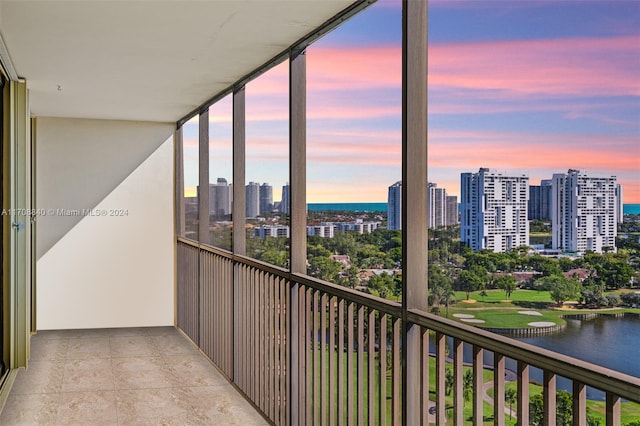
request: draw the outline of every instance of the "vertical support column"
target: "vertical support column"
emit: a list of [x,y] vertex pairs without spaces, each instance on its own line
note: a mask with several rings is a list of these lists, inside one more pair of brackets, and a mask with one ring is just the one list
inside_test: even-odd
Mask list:
[[290,102],[290,194],[291,257],[291,273],[306,273],[306,55],[304,51],[295,51],[291,53],[290,66],[290,86],[289,90]]
[[[289,107],[290,197],[290,269],[292,273],[306,273],[306,55],[304,50],[295,50],[290,53],[289,72]],[[300,357],[298,341],[300,335],[297,321],[290,321],[290,338],[289,375],[290,383],[287,398],[289,402],[291,425],[299,424],[299,400],[297,396],[300,391]],[[291,317],[296,319],[300,315],[299,296],[299,284],[291,282]]]
[[245,86],[234,90],[233,97],[233,202],[232,216],[233,224],[233,254],[246,255],[246,244],[245,221],[246,214],[245,177],[245,161],[246,157],[245,138]]
[[185,231],[184,191],[184,162],[183,139],[183,127],[181,126],[175,131],[174,138],[174,156],[175,162],[174,166],[175,182],[175,200],[174,204],[175,208],[176,232],[177,236],[184,237]]
[[199,221],[198,232],[198,241],[206,244],[210,243],[209,226],[209,133],[208,129],[209,125],[209,110],[207,109],[199,113],[199,176],[198,213]]
[[[210,242],[209,229],[209,158],[208,109],[199,113],[199,133],[198,194],[198,241],[205,244]],[[199,301],[198,330],[198,345],[202,350],[205,339],[204,332],[205,311],[204,307],[205,299],[204,294],[205,282],[204,265],[203,258],[204,254],[200,249],[199,253],[198,282]]]
[[427,310],[427,0],[403,0],[402,81],[402,240],[403,258],[403,328],[404,332],[403,371],[403,424],[408,425],[420,424],[421,408],[421,383],[424,374],[428,374],[428,367],[421,371],[421,335],[419,326],[408,324],[406,314],[408,309]]
[[[234,89],[233,96],[233,172],[233,201],[232,216],[233,226],[232,249],[233,253],[242,255],[246,254],[245,211],[246,200],[245,195],[245,160],[246,156],[245,139],[245,86]],[[233,267],[233,353],[233,366],[234,378],[240,376],[241,363],[239,358],[247,354],[240,353],[238,344],[240,340],[240,325],[242,320],[240,310],[240,279],[247,280],[246,274],[240,274],[240,266],[234,262]]]

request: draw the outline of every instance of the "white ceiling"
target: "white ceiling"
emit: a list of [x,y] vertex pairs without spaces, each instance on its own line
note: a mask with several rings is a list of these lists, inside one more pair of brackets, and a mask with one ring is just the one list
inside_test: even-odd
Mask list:
[[0,0],[0,31],[18,75],[27,79],[30,92],[30,106],[33,115],[154,121],[175,121],[271,58],[351,4],[354,0],[203,0],[199,1],[181,0],[130,1],[102,0],[67,1],[53,0]]

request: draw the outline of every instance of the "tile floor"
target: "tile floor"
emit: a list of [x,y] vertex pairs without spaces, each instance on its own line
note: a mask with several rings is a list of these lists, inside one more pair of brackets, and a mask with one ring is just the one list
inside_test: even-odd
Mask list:
[[20,370],[0,419],[1,426],[34,425],[94,426],[129,425],[264,425],[268,424],[207,360],[192,343],[172,327],[148,328],[42,331],[31,338],[31,358],[28,370]]

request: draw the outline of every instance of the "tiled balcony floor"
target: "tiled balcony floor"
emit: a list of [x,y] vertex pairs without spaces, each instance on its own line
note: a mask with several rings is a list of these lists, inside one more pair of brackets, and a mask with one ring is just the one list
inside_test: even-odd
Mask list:
[[2,426],[26,425],[88,425],[266,425],[267,423],[190,342],[172,327],[153,328],[42,331],[31,338],[31,358],[28,370],[20,370],[0,419]]

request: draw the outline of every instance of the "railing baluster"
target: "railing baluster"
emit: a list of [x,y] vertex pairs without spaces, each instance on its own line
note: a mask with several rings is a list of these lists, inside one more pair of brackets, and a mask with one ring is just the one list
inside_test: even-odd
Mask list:
[[257,276],[257,300],[256,300],[258,312],[256,324],[257,324],[257,335],[259,344],[257,354],[257,368],[258,390],[258,402],[263,412],[267,413],[267,405],[265,399],[265,388],[268,374],[265,374],[267,368],[266,359],[268,348],[266,340],[265,326],[267,321],[266,315],[268,309],[265,294],[265,284],[268,279],[268,273],[263,272],[259,272]]
[[606,426],[620,426],[621,406],[621,398],[617,395],[610,393],[606,393]]
[[376,406],[375,401],[376,379],[375,381],[376,373],[375,348],[376,332],[375,310],[370,308],[369,311],[367,323],[368,358],[368,396],[367,400],[368,410],[368,425],[375,425]]
[[305,402],[306,406],[305,415],[305,425],[311,425],[313,416],[313,381],[314,383],[313,349],[313,289],[307,287],[306,304],[305,308],[306,312],[306,333],[305,338],[306,350],[306,397]]
[[453,414],[455,426],[461,426],[464,421],[464,399],[463,384],[464,372],[463,355],[464,343],[458,339],[454,339],[453,358],[454,364],[453,368],[454,378],[454,390],[453,388],[454,401]]
[[299,306],[298,311],[298,328],[299,332],[298,339],[298,358],[299,366],[298,377],[300,381],[299,385],[298,402],[298,410],[299,416],[297,419],[293,419],[296,424],[306,424],[307,384],[307,357],[306,342],[308,338],[307,329],[307,318],[308,314],[306,300],[307,289],[304,285],[300,285],[298,290],[299,298],[298,302]]
[[446,391],[446,336],[443,334],[438,332],[436,335],[436,423],[443,426],[446,422],[446,405],[445,401]]
[[273,275],[270,274],[267,289],[267,297],[268,301],[267,305],[268,309],[268,321],[266,327],[266,333],[268,353],[267,366],[268,364],[268,371],[266,393],[266,399],[268,403],[268,410],[269,418],[275,419],[275,404],[274,404],[276,392],[275,381],[274,354],[275,349],[274,340],[275,316],[275,308],[274,293],[277,280]]
[[328,401],[329,409],[329,425],[336,425],[336,407],[338,403],[336,396],[336,378],[335,345],[335,340],[336,302],[336,298],[332,296],[329,299],[329,356],[329,378],[328,393],[329,403]]
[[529,372],[530,368],[529,365],[521,361],[517,361],[517,374],[518,378],[517,389],[517,424],[520,426],[529,426]]
[[320,316],[320,361],[320,388],[321,424],[325,426],[328,422],[327,416],[328,414],[328,409],[327,400],[329,393],[327,390],[327,366],[328,368],[327,354],[327,296],[324,292],[321,297]]
[[586,386],[579,382],[573,380],[573,405],[572,409],[573,419],[573,425],[576,426],[584,425],[587,423],[586,414]]
[[422,396],[421,401],[421,407],[420,411],[421,415],[421,424],[428,424],[429,420],[429,416],[430,394],[429,390],[430,386],[429,365],[430,361],[429,344],[429,330],[425,328],[421,328],[421,354],[422,352],[421,360],[422,364],[421,373],[422,376],[421,387]]
[[356,391],[357,393],[357,403],[358,411],[357,422],[358,426],[363,426],[365,413],[364,408],[364,394],[365,392],[364,379],[364,311],[365,307],[361,305],[358,306],[357,333],[357,387]]
[[484,352],[482,348],[476,345],[473,345],[473,425],[479,426],[483,425],[484,416],[483,409],[483,359]]
[[280,342],[279,347],[280,375],[280,396],[279,400],[280,420],[280,424],[284,425],[293,423],[293,420],[288,417],[289,412],[287,408],[288,404],[293,403],[293,397],[290,387],[289,372],[287,368],[288,350],[289,346],[293,349],[296,343],[289,340],[288,331],[295,319],[291,317],[287,317],[287,313],[292,310],[293,303],[290,297],[291,293],[289,289],[292,284],[283,279],[280,283],[280,302],[279,309],[280,321],[279,332]]
[[313,294],[313,306],[312,310],[313,314],[313,346],[312,344],[313,352],[313,425],[320,425],[320,364],[319,335],[320,331],[319,314],[320,292],[316,289]]
[[556,424],[556,374],[545,370],[543,374],[543,406],[544,424],[547,426],[555,426]]
[[379,397],[378,406],[379,408],[378,413],[379,423],[381,426],[385,426],[387,422],[386,407],[387,407],[386,396],[387,372],[387,315],[381,313],[379,318],[380,326],[379,361],[380,359],[379,378]]
[[241,311],[238,316],[240,339],[241,345],[238,351],[239,366],[238,369],[241,380],[241,387],[246,394],[248,390],[248,383],[247,379],[248,375],[248,366],[247,334],[247,329],[249,318],[249,306],[246,286],[247,280],[245,267],[242,265],[238,265],[238,279],[239,305],[241,307]]
[[501,354],[494,352],[494,420],[494,426],[504,426],[505,422],[505,357]]
[[355,421],[355,411],[354,407],[355,403],[354,382],[355,381],[354,358],[354,303],[348,303],[347,320],[347,424],[350,426],[354,425]]
[[337,360],[337,371],[338,369],[337,378],[338,382],[337,399],[337,415],[338,425],[341,425],[345,424],[345,413],[344,408],[345,404],[344,373],[344,352],[345,348],[344,345],[345,315],[344,311],[345,305],[344,299],[339,299],[338,306],[338,337]]
[[394,426],[399,426],[402,420],[401,403],[401,354],[400,342],[401,326],[401,320],[398,318],[394,318],[393,327],[393,334],[392,361],[393,365],[392,370],[392,389],[393,393],[392,406],[392,422]]

